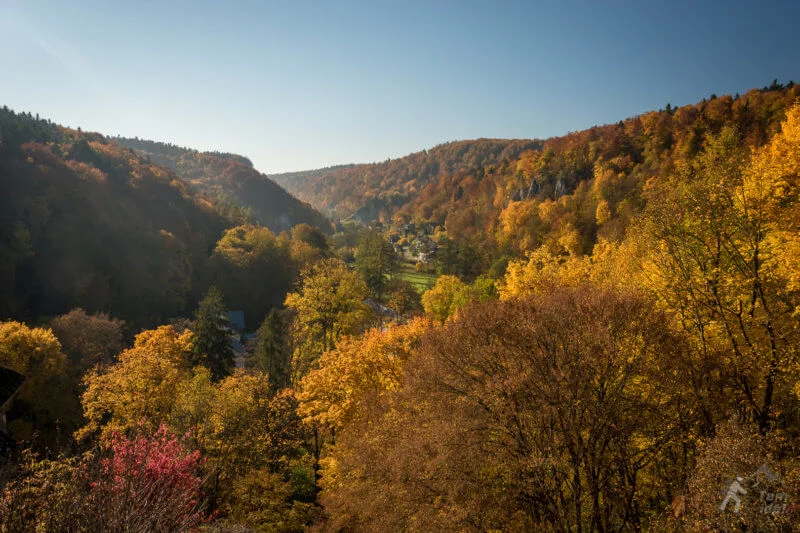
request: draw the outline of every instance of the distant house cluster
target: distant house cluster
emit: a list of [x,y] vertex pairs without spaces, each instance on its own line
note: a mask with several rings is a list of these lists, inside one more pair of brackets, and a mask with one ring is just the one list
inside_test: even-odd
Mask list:
[[392,233],[389,237],[389,241],[394,247],[396,253],[405,260],[413,262],[433,263],[439,245],[429,236],[433,233],[433,228],[431,224],[425,225],[421,230],[413,223],[408,223],[403,226],[398,233]]

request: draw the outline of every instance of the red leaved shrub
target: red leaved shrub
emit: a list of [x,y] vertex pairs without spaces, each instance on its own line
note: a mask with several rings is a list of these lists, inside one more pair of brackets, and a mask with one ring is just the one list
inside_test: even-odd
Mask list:
[[129,437],[116,433],[108,445],[75,458],[61,458],[54,460],[42,460],[32,455],[26,455],[15,478],[4,486],[0,498],[0,532],[33,530],[58,531],[183,531],[195,529],[207,521],[201,489],[202,479],[197,475],[202,462],[199,452],[189,452],[178,437],[163,426],[154,435]]

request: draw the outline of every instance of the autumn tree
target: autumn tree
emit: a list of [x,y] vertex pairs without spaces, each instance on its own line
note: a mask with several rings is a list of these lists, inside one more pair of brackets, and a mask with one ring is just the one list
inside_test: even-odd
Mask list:
[[124,321],[110,318],[107,314],[100,313],[92,315],[87,314],[83,309],[78,308],[55,318],[50,321],[50,328],[59,340],[74,372],[82,372],[98,364],[110,364],[123,348],[123,335]]
[[324,233],[317,228],[306,223],[301,223],[294,226],[291,231],[291,240],[305,243],[319,252],[322,257],[327,256],[330,252],[328,240]]
[[[667,180],[652,183],[648,192],[648,222],[644,229],[653,240],[654,246],[650,261],[646,264],[650,285],[665,305],[679,314],[684,331],[694,343],[701,358],[723,357],[726,383],[736,394],[732,408],[746,408],[762,434],[772,428],[790,389],[784,377],[795,361],[798,330],[794,314],[799,295],[781,274],[781,247],[779,233],[784,223],[770,213],[770,196],[781,186],[770,179],[769,168],[785,168],[784,163],[759,156],[753,164],[735,129],[726,129],[712,139],[697,159],[685,165]],[[793,196],[787,195],[780,200],[784,206],[793,206]],[[784,141],[791,128],[778,137]],[[795,138],[793,151],[800,149]]]
[[96,369],[89,372],[84,379],[86,389],[81,399],[86,425],[77,432],[76,436],[80,439],[99,433],[107,438],[115,431],[119,432],[142,428],[152,433],[168,418],[175,404],[180,384],[191,375],[191,360],[193,352],[193,334],[189,330],[180,335],[170,326],[162,326],[157,329],[145,331],[136,336],[134,346],[120,353],[117,363],[105,369]]
[[301,274],[298,291],[287,295],[285,305],[294,315],[291,326],[291,337],[294,348],[292,367],[293,379],[297,380],[309,370],[321,354],[333,348],[342,336],[357,333],[368,322],[370,313],[367,306],[363,303],[368,294],[366,284],[342,262],[336,259],[326,259],[307,268]]
[[31,328],[20,322],[0,322],[0,365],[7,367],[25,376],[25,381],[12,401],[7,415],[9,431],[14,438],[20,440],[30,440],[38,434],[43,445],[55,445],[62,431],[69,433],[76,428],[80,418],[73,389],[67,375],[67,360],[59,342],[49,329]]
[[356,415],[337,436],[337,443],[329,458],[323,461],[322,501],[331,515],[330,527],[360,529],[609,530],[642,528],[641,517],[648,511],[660,512],[658,495],[676,472],[654,469],[668,449],[681,446],[680,399],[671,392],[680,375],[671,361],[680,360],[684,344],[668,331],[663,315],[636,296],[584,286],[572,288],[556,287],[534,296],[472,307],[423,339],[420,349],[412,352],[400,389],[363,401]]
[[292,246],[284,236],[276,236],[266,227],[251,225],[244,225],[228,229],[217,243],[211,259],[215,284],[220,290],[230,308],[244,310],[246,319],[254,326],[262,321],[271,307],[280,305],[290,288],[296,274],[293,256]]
[[404,325],[390,325],[385,330],[371,329],[362,336],[343,339],[336,348],[323,354],[319,361],[318,366],[302,379],[298,387],[299,413],[308,422],[317,423],[336,431],[340,430],[361,413],[369,396],[380,394],[398,389],[405,373],[405,366],[412,352],[418,345],[423,335],[434,326],[428,319],[417,318]]
[[296,404],[291,392],[287,390],[275,395],[266,376],[259,372],[247,374],[240,370],[216,383],[211,380],[208,371],[198,367],[191,375],[178,384],[173,405],[166,419],[171,427],[188,435],[190,443],[208,459],[205,470],[208,476],[207,488],[213,504],[223,505],[232,495],[233,485],[256,470],[264,469],[273,474],[287,475],[292,468],[304,469],[301,457],[303,444],[307,436],[295,412]]
[[234,355],[230,337],[230,328],[227,316],[227,311],[221,292],[213,285],[209,290],[196,311],[193,326],[194,337],[192,351],[194,364],[202,364],[210,370],[215,379],[220,379],[230,373],[234,367]]
[[433,287],[424,293],[421,298],[422,305],[427,316],[433,319],[443,322],[455,314],[462,307],[470,303],[483,302],[493,299],[497,294],[493,281],[486,277],[479,277],[474,284],[468,284],[451,275],[445,275],[438,277]]
[[548,229],[539,216],[539,203],[534,200],[526,201],[511,202],[499,215],[498,234],[498,240],[501,245],[510,247],[517,252],[531,251],[541,244],[542,238]]
[[201,489],[202,480],[200,474],[202,459],[199,453],[187,450],[183,442],[163,425],[154,436],[138,436],[131,438],[121,434],[114,435],[111,441],[75,457],[59,457],[55,459],[43,459],[30,455],[24,456],[17,476],[4,485],[0,494],[0,529],[2,533],[35,529],[45,531],[177,531],[192,530],[207,522],[209,517],[204,512],[205,503]]
[[409,313],[413,313],[417,311],[421,308],[421,302],[420,295],[412,283],[407,280],[396,278],[390,281],[387,287],[387,296],[386,305],[396,313],[398,319],[404,319]]
[[[749,424],[732,420],[721,423],[715,436],[702,444],[699,451],[695,467],[689,475],[686,493],[673,501],[672,512],[655,525],[655,529],[679,531],[729,531],[742,530],[765,531],[792,531],[796,526],[800,511],[794,506],[800,485],[800,478],[797,473],[800,466],[791,439],[784,439],[773,433],[763,436],[753,432]],[[734,513],[735,501],[722,506],[729,488],[735,479],[746,492],[737,494],[741,498],[739,511]]]
[[744,190],[752,194],[761,194],[756,198],[764,203],[764,216],[769,232],[764,238],[773,254],[770,258],[770,266],[783,284],[784,291],[792,293],[800,289],[800,241],[797,237],[797,232],[800,228],[800,136],[800,103],[789,111],[779,133],[774,136],[770,143],[755,154],[745,174]]
[[[203,487],[212,508],[222,509],[235,515],[250,507],[235,492],[235,487],[251,483],[256,471],[269,476],[276,494],[313,494],[313,471],[303,447],[309,436],[296,413],[297,404],[290,390],[284,390],[276,395],[266,375],[256,371],[248,374],[241,370],[220,380],[214,380],[209,370],[203,366],[191,367],[192,333],[188,331],[179,336],[169,325],[137,335],[134,347],[121,353],[119,362],[102,371],[88,373],[82,402],[87,423],[76,435],[81,438],[97,435],[101,443],[113,442],[114,436],[122,433],[150,437],[165,425],[177,434],[184,435],[186,446],[205,457],[201,470],[204,481]],[[274,513],[269,515],[277,522],[292,517],[299,517],[299,508],[290,501],[271,502]]]

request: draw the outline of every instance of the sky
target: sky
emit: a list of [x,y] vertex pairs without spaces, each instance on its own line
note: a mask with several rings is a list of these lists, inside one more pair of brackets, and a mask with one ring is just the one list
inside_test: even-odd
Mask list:
[[336,164],[384,161],[449,141],[476,138],[545,138],[619,120],[665,106],[694,103],[713,94],[734,94],[770,84],[773,79],[800,81],[800,1],[721,2],[555,1],[542,2],[413,0],[373,1],[149,1],[113,2],[0,0],[0,103],[18,111],[28,111],[67,126],[114,135],[152,139],[203,150],[217,150],[247,155],[259,170],[269,173],[317,168]]

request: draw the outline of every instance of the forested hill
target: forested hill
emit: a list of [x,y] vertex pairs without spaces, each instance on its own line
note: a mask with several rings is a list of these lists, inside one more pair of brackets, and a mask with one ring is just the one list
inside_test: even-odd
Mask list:
[[[279,185],[255,169],[249,159],[240,155],[220,152],[202,152],[165,143],[145,140],[118,137],[113,140],[122,147],[131,149],[152,161],[170,168],[196,188],[214,198],[220,211],[229,218],[235,218],[242,215],[276,232],[287,230],[300,223],[307,223],[326,232],[330,232],[331,224],[324,216],[307,204],[296,199]],[[240,205],[244,213],[237,212]]]
[[750,149],[764,144],[778,129],[790,105],[800,97],[800,87],[790,82],[787,86],[778,84],[734,96],[712,96],[696,104],[645,113],[610,125],[600,126],[539,142],[486,140],[451,143],[385,163],[353,166],[324,172],[297,173],[273,178],[295,194],[321,209],[333,210],[342,218],[357,213],[362,220],[378,220],[397,229],[411,221],[418,227],[441,228],[468,256],[477,273],[494,265],[493,274],[501,275],[506,261],[544,245],[553,253],[588,254],[599,239],[610,241],[620,240],[630,222],[645,206],[645,186],[651,178],[663,178],[694,159],[717,133],[731,127]]
[[451,142],[400,158],[372,164],[350,165],[300,172],[273,175],[269,176],[300,199],[308,202],[319,210],[341,219],[354,216],[362,220],[390,220],[393,213],[403,206],[415,200],[431,184],[446,176],[479,173],[482,168],[518,158],[523,151],[540,148],[541,142],[530,140],[513,140],[477,139],[479,140]]
[[226,224],[208,200],[192,191],[175,173],[113,143],[101,135],[64,128],[28,114],[17,114],[5,107],[0,112],[0,316],[34,320],[41,316],[58,314],[78,306],[90,311],[113,311],[118,317],[146,322],[177,315],[195,304],[202,270]]

